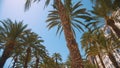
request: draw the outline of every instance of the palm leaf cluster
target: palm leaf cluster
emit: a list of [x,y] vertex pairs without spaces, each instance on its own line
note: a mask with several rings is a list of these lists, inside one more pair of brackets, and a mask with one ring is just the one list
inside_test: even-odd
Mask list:
[[[93,13],[101,17],[110,15],[110,14],[113,9],[113,0],[92,0],[93,5],[94,4],[92,13]],[[104,9],[104,10],[103,11],[103,9]]]

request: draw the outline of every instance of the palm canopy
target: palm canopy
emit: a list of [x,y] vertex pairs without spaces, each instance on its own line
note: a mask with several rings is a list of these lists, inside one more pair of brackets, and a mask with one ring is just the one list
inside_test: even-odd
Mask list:
[[1,23],[0,29],[0,33],[1,43],[4,43],[12,41],[18,40],[18,36],[19,38],[25,30],[26,32],[26,29],[27,25],[23,25],[22,21],[18,22],[16,21],[14,22],[9,19],[8,20],[0,21]]
[[[120,5],[117,3],[120,3],[120,0],[91,0],[91,1],[93,4],[93,10],[92,8],[91,12],[93,15],[93,17],[90,23],[87,24],[88,27],[89,25],[93,24],[93,26],[100,27],[104,27],[104,30],[106,30],[106,27],[110,29],[113,29],[119,38],[119,36],[120,32],[119,34],[120,28],[119,30],[117,26],[116,28],[115,22],[116,24],[116,20],[118,24],[119,19],[115,17],[118,16],[116,17],[120,16],[115,14],[119,14],[115,11],[119,9],[116,9],[120,7]],[[96,22],[93,22],[94,21]],[[97,25],[94,25],[95,24]],[[110,27],[112,28],[109,28]]]
[[[3,35],[4,37],[6,37],[6,38],[9,37],[9,39],[11,39],[11,40],[15,40],[17,36],[19,36],[23,30],[24,31],[24,29],[27,27],[27,25],[23,25],[22,21],[18,23],[15,21],[15,23],[12,22],[9,18],[8,20],[0,21],[2,23],[3,26],[0,26],[0,31],[2,36]],[[4,35],[3,34],[4,34]]]
[[94,4],[92,13],[93,13],[101,17],[104,17],[109,15],[109,14],[113,9],[113,0],[91,0],[93,4]]
[[[38,57],[37,55],[41,55],[39,57],[40,57],[45,58],[43,57],[47,56],[47,51],[43,45],[41,43],[45,41],[40,38],[42,37],[40,37],[35,33],[30,31],[26,31],[22,37],[22,41],[23,45],[29,47],[34,48],[31,50],[35,53],[32,54],[36,54],[34,56]],[[42,54],[40,54],[40,53],[41,53]]]
[[[84,31],[83,26],[85,26],[85,22],[84,24],[81,20],[83,19],[87,19],[85,20],[88,21],[92,18],[88,16],[90,15],[87,13],[85,8],[79,8],[82,6],[81,1],[74,4],[73,4],[71,0],[64,0],[64,3],[63,4],[67,12],[67,14],[69,17],[70,21],[69,21],[71,26],[73,27],[71,28],[74,34],[75,34],[75,30],[73,29],[77,29],[79,31]],[[61,22],[60,17],[58,13],[58,8],[56,7],[56,3],[53,4],[54,10],[50,11],[49,16],[48,14],[48,19],[45,21],[48,22],[47,28],[48,27],[50,29],[54,27],[58,27],[57,28],[56,34],[60,33],[60,35],[63,30],[63,28]]]
[[96,41],[94,41],[98,38],[95,36],[95,33],[88,31],[89,32],[85,32],[82,37],[80,43],[81,41],[82,47],[83,48],[87,51],[87,49],[94,45]]
[[33,62],[36,62],[32,60],[35,59],[37,60],[39,57],[38,64],[40,64],[39,61],[42,62],[46,61],[45,60],[48,56],[47,51],[43,45],[41,44],[43,41],[36,33],[32,32],[30,31],[32,30],[27,30],[27,32],[26,30],[22,36],[21,35],[20,46],[16,47],[16,49],[14,51],[14,55],[12,56],[16,56],[18,60],[17,61],[15,64],[19,66],[16,67],[24,66],[25,59],[27,54],[26,50],[30,49],[28,50],[31,50],[29,52],[29,56],[27,57],[28,59],[26,62],[28,63],[28,67],[32,67],[31,66],[35,67],[35,63]]
[[116,9],[120,7],[120,5],[117,3],[120,3],[120,0],[90,0],[93,5],[92,6],[93,9],[89,11],[92,13],[92,19],[90,20],[90,24],[89,22],[86,26],[90,28],[96,27],[100,27],[98,28],[103,27],[103,25],[107,25],[108,24],[107,20],[110,19],[110,18],[115,10],[118,10]]
[[[93,4],[92,8],[93,8],[91,11],[91,12],[93,15],[92,22],[88,23],[88,25],[87,26],[92,24],[96,24],[98,25],[94,25],[92,26],[97,26],[97,28],[100,24],[102,26],[106,24],[107,22],[106,21],[109,17],[109,15],[110,17],[113,11],[113,7],[114,3],[113,5],[113,0],[91,0],[92,4]],[[95,22],[93,22],[94,19]]]
[[57,62],[58,61],[62,61],[61,55],[58,53],[54,53],[52,56],[53,59]]
[[103,17],[111,15],[112,12],[116,10],[118,10],[116,9],[120,7],[120,4],[119,6],[120,1],[118,0],[91,0],[91,1],[93,4],[93,11],[91,11],[95,14],[101,16],[99,17]]

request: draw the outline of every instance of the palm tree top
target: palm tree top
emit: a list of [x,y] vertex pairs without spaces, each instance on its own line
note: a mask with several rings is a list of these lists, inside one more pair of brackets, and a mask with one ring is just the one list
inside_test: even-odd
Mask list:
[[58,53],[54,53],[52,56],[55,61],[56,59],[60,61],[62,61],[61,55]]
[[[86,12],[88,11],[84,8],[81,8],[82,4],[81,5],[81,1],[80,1],[76,3],[72,3],[72,1],[70,0],[64,0],[63,5],[66,10],[66,14],[69,16],[70,22],[71,27],[72,25],[72,30],[75,36],[75,30],[82,31],[84,31],[84,29],[83,29],[85,25],[86,24],[82,21],[80,20],[82,19],[86,21],[92,20],[91,19],[90,15],[89,17],[90,14]],[[54,4],[53,4],[54,9],[52,11],[48,11],[50,12],[48,16],[48,19],[45,21],[49,24],[47,25],[48,29],[50,29],[56,27],[57,27],[56,35],[57,34],[59,33],[61,36],[61,34],[63,30],[63,29],[60,18],[58,11],[58,9],[55,2]]]
[[28,25],[23,25],[23,22],[21,21],[19,22],[15,21],[13,22],[12,20],[8,19],[6,20],[0,21],[1,24],[2,22],[2,26],[0,26],[0,34],[3,35],[5,35],[3,36],[12,40],[14,40],[18,37],[16,36],[20,36],[21,35],[24,30],[25,32],[25,30],[27,26]]

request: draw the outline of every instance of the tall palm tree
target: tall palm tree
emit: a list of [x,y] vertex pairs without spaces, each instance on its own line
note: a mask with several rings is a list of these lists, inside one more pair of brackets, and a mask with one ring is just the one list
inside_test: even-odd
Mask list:
[[[82,62],[82,60],[79,49],[78,50],[78,45],[74,37],[74,32],[75,34],[74,30],[74,27],[79,30],[82,30],[83,32],[82,26],[84,25],[80,20],[80,18],[84,18],[82,19],[86,18],[87,21],[91,18],[86,15],[89,15],[86,11],[86,9],[84,8],[81,9],[80,6],[83,5],[79,3],[81,2],[79,2],[74,5],[73,5],[71,0],[65,0],[63,1],[64,3],[61,2],[61,0],[54,0],[54,4],[53,6],[55,10],[56,11],[51,11],[48,17],[47,23],[48,21],[49,23],[48,25],[49,29],[55,26],[58,26],[57,32],[61,32],[63,29],[65,37],[67,44],[68,50],[69,48],[71,58],[72,60],[73,68],[81,68],[83,67]],[[25,3],[30,3],[32,2],[29,2],[33,0],[27,0],[30,1]],[[46,0],[47,3],[50,1]],[[34,1],[38,1],[40,0],[36,0]],[[83,15],[84,13],[85,15]]]
[[15,47],[18,43],[19,42],[18,39],[21,34],[22,36],[22,34],[26,29],[27,25],[23,25],[23,23],[21,21],[19,22],[16,21],[14,22],[9,19],[8,20],[0,21],[2,25],[0,27],[0,39],[2,40],[1,44],[2,43],[4,47],[4,50],[1,58],[0,59],[0,67],[3,68],[4,65],[7,59],[11,56],[13,51]]
[[63,4],[60,0],[56,0],[53,6],[55,8],[54,11],[50,11],[50,15],[49,13],[47,22],[49,22],[48,27],[50,29],[53,27],[57,27],[57,33],[63,31],[64,31],[65,38],[67,43],[67,46],[70,52],[70,56],[72,60],[72,64],[73,68],[81,68],[83,67],[82,63],[82,59],[80,53],[77,42],[76,41],[74,36],[75,32],[74,30],[76,27],[76,29],[84,31],[82,28],[82,26],[85,24],[81,22],[80,19],[89,18],[86,20],[88,20],[91,18],[86,15],[90,15],[86,12],[86,9],[84,8],[80,8],[82,4],[79,3],[81,2],[75,3],[77,4],[72,4],[72,1],[71,0],[67,1],[69,0],[64,0],[64,2]]

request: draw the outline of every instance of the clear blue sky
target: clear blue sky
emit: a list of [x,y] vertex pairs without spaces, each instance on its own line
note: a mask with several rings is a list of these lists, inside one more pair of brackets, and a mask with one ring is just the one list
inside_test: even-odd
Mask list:
[[[52,29],[48,31],[47,27],[46,29],[46,25],[47,25],[45,21],[47,18],[48,11],[52,9],[53,8],[49,6],[51,6],[50,4],[46,9],[42,9],[44,8],[44,0],[40,0],[42,1],[40,3],[36,3],[32,4],[31,8],[28,10],[30,11],[24,12],[24,6],[25,0],[3,0],[3,1],[1,0],[0,3],[0,20],[3,20],[8,18],[14,21],[15,20],[19,21],[23,20],[24,25],[25,24],[28,24],[28,28],[35,32],[40,35],[45,42],[43,43],[48,51],[49,51],[50,55],[51,55],[56,52],[60,53],[62,55],[63,61],[65,61],[69,53],[67,47],[66,48],[66,44],[63,33],[60,37],[58,36],[56,36],[56,28]],[[86,7],[89,9],[91,8],[90,5],[90,4],[89,0],[84,0],[81,2],[85,5],[83,6]],[[77,42],[80,43],[80,38],[81,34],[82,33],[77,33]],[[10,63],[6,63],[5,68],[7,68],[7,67],[9,64]],[[82,53],[83,56],[83,51],[81,51]],[[80,45],[79,43],[79,48],[80,46]]]

